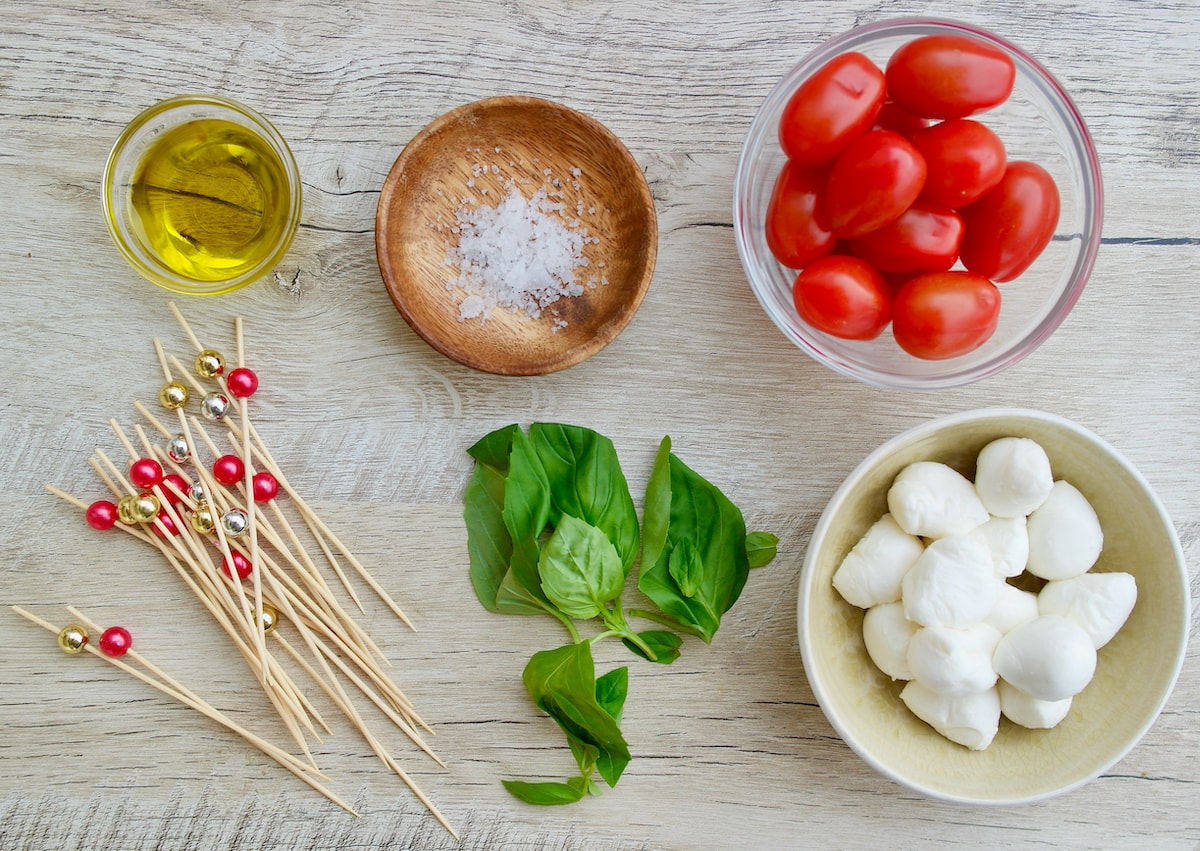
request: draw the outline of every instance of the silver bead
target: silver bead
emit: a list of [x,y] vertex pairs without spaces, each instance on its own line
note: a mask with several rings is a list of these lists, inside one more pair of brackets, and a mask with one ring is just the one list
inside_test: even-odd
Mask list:
[[177,434],[170,439],[167,444],[167,453],[170,458],[177,463],[182,463],[190,457],[191,453],[190,448],[184,435],[182,434]]
[[206,494],[203,485],[198,482],[191,484],[188,490],[188,495],[192,502],[198,504],[206,501]]
[[221,518],[221,523],[224,530],[227,534],[235,537],[239,536],[245,532],[248,526],[248,516],[245,511],[239,508],[233,508],[226,511]]
[[226,416],[231,404],[229,398],[223,394],[215,391],[206,394],[201,403],[200,407],[202,415],[207,419],[217,421],[221,420]]

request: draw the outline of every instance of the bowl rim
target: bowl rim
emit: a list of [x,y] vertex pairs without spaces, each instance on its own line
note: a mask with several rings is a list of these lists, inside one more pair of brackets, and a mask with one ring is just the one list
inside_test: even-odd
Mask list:
[[[292,150],[280,131],[262,114],[242,102],[218,94],[184,93],[159,100],[137,113],[125,126],[113,144],[106,159],[101,180],[101,201],[106,227],[115,246],[131,267],[147,280],[162,288],[178,294],[200,296],[220,295],[239,289],[264,277],[286,256],[299,228],[303,205],[303,190],[301,176]],[[116,167],[127,144],[145,125],[156,117],[177,108],[187,106],[211,106],[230,111],[245,119],[279,157],[290,191],[287,225],[269,254],[252,269],[230,278],[211,281],[197,281],[159,266],[148,264],[130,244],[118,219],[115,191]]]
[[[964,386],[997,374],[1025,359],[1053,334],[1074,308],[1090,277],[1100,250],[1104,207],[1103,177],[1094,141],[1078,106],[1056,76],[1023,49],[982,27],[951,18],[908,16],[884,19],[855,27],[821,43],[790,67],[768,92],[750,122],[735,170],[732,205],[735,242],[745,277],[767,316],[790,342],[817,362],[845,376],[880,388],[930,391]],[[765,137],[777,132],[769,117],[813,69],[800,73],[803,68],[857,47],[861,41],[879,36],[902,34],[906,30],[931,29],[944,33],[965,35],[999,47],[1028,69],[1053,94],[1080,160],[1078,172],[1083,190],[1079,203],[1092,225],[1074,263],[1074,271],[1050,310],[1031,330],[982,362],[930,375],[910,376],[862,363],[846,353],[826,351],[789,326],[764,291],[768,288],[756,273],[757,266],[749,252],[752,238],[741,210],[748,206],[755,151],[761,151]],[[951,366],[958,358],[942,362]],[[913,32],[913,37],[929,33]]]
[[[1059,415],[1031,408],[997,406],[970,410],[936,417],[900,432],[873,450],[846,476],[827,504],[813,530],[801,569],[797,605],[798,642],[806,678],[823,713],[842,739],[860,758],[884,777],[933,799],[952,803],[979,806],[1014,806],[1047,800],[1082,787],[1124,758],[1140,741],[1157,720],[1175,687],[1185,659],[1190,633],[1193,604],[1186,561],[1176,528],[1160,498],[1137,468],[1113,445],[1082,425]],[[1061,427],[1110,455],[1135,482],[1171,534],[1171,545],[1180,595],[1185,607],[1184,627],[1174,651],[1170,677],[1152,712],[1123,746],[1117,749],[1109,760],[1091,773],[1059,788],[1031,795],[1000,799],[958,795],[917,782],[876,758],[858,739],[853,732],[827,705],[829,700],[819,668],[815,663],[805,614],[812,600],[814,571],[818,548],[850,493],[865,473],[900,447],[945,428],[1000,417],[1030,419]]]

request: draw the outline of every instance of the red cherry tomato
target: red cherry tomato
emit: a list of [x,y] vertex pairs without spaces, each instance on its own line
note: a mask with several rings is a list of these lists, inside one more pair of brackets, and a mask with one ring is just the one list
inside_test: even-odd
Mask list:
[[910,206],[920,193],[926,177],[926,165],[919,152],[903,137],[892,130],[870,130],[854,140],[838,158],[831,169],[825,191],[825,214],[835,235],[847,238],[857,237],[893,221]]
[[850,52],[831,59],[799,87],[786,104],[780,119],[779,133],[781,145],[789,158],[806,167],[814,167],[828,164],[845,148],[850,141],[872,126],[883,102],[885,86],[883,72],[869,59],[860,53]]
[[802,319],[819,330],[839,338],[859,340],[870,340],[878,336],[891,320],[891,289],[883,277],[868,264],[857,258],[841,255],[832,255],[817,260],[806,266],[797,277],[793,289],[795,305]]
[[875,122],[875,128],[891,130],[911,139],[912,134],[930,125],[927,119],[914,115],[891,101],[885,101]]
[[809,263],[832,252],[838,239],[825,227],[818,223],[815,214],[820,193],[823,189],[826,175],[802,168],[790,160],[784,166],[776,182],[768,208],[766,223],[766,239],[771,252],[780,263],[794,269],[801,269]]
[[950,119],[914,133],[908,138],[926,160],[928,174],[920,197],[935,204],[955,209],[972,203],[997,184],[1003,176],[1006,163],[1006,151],[1003,143],[997,135],[983,124],[969,119]]
[[897,343],[908,353],[922,359],[939,360],[959,356],[975,350],[990,338],[997,325],[1001,301],[1000,292],[993,283],[981,275],[962,271],[944,271],[925,274],[910,279],[895,296],[893,330]]
[[1054,180],[1042,167],[1030,162],[1018,161],[1009,163],[1000,182],[973,204],[960,210],[965,228],[960,254],[963,265],[969,270],[999,282],[1011,281],[1027,269],[1048,244],[1058,223],[1060,211],[1060,199]]
[[894,221],[848,242],[849,252],[869,263],[879,272],[909,274],[948,270],[954,264],[958,256],[964,228],[961,218],[953,211],[918,200]]
[[997,106],[1009,97],[1015,80],[1015,67],[1011,58],[1000,48],[975,38],[952,34],[939,34],[921,37],[905,44],[893,54],[886,67],[887,94],[890,98],[909,112],[923,117],[944,119],[964,117]]

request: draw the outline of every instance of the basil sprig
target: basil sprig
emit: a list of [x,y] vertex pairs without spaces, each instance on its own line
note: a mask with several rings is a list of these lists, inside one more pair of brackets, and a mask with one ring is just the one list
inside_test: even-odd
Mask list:
[[[628,687],[628,669],[622,666],[596,678],[591,643],[616,636],[637,656],[665,665],[679,658],[683,632],[711,642],[723,615],[739,598],[751,568],[767,564],[775,557],[777,538],[768,532],[747,532],[741,511],[713,485],[673,455],[669,438],[663,439],[647,484],[641,525],[612,441],[588,428],[534,422],[526,433],[515,423],[487,434],[467,451],[476,463],[464,497],[471,581],[480,603],[490,611],[507,614],[548,614],[558,619],[570,634],[571,644],[533,654],[522,675],[533,702],[561,726],[580,773],[562,782],[502,781],[511,794],[529,803],[545,805],[572,803],[599,791],[594,774],[613,788],[632,757],[619,725]],[[629,616],[649,620],[666,629],[633,630],[622,607],[628,577],[640,560],[636,586],[654,608],[630,610]],[[585,640],[575,621],[599,620],[603,629]]]

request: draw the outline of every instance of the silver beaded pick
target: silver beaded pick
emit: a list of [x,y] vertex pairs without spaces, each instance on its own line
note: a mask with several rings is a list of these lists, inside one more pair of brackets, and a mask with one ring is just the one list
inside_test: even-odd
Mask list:
[[168,441],[167,448],[167,453],[170,458],[177,463],[181,463],[187,460],[191,456],[190,448],[184,435],[182,434],[177,434]]
[[234,508],[226,511],[221,518],[222,527],[226,533],[232,536],[238,536],[244,533],[248,526],[248,517],[245,511],[238,508]]
[[206,501],[206,495],[202,484],[198,482],[190,485],[188,492],[189,498],[196,504]]
[[230,407],[230,401],[228,397],[223,394],[214,391],[206,394],[201,402],[200,409],[203,416],[210,420],[218,421],[223,419],[226,415]]

